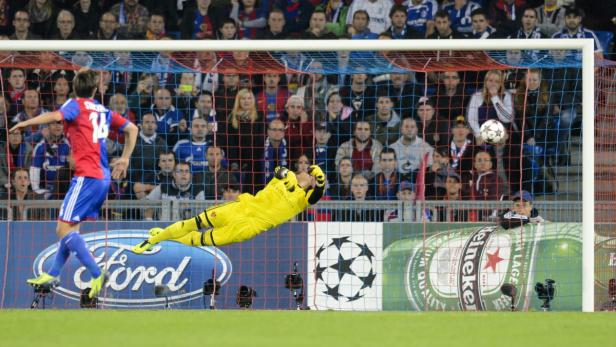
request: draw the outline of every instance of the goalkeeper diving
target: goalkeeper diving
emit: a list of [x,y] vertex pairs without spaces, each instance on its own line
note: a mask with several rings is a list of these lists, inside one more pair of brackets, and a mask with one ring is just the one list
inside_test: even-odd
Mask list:
[[[150,235],[148,239],[133,247],[133,252],[140,254],[150,250],[161,241],[168,240],[176,241],[189,246],[222,246],[249,240],[261,233],[284,223],[318,202],[324,193],[325,175],[319,166],[313,165],[308,169],[309,174],[304,173],[296,174],[284,167],[275,167],[274,178],[261,190],[254,195],[247,193],[241,194],[236,201],[226,203],[209,208],[193,218],[177,222],[164,228],[154,228],[149,231]],[[313,185],[312,176],[315,180]]]

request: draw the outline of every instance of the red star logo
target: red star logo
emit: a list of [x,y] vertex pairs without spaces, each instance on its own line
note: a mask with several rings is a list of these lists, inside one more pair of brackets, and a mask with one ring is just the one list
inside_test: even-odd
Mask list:
[[492,268],[493,272],[496,272],[496,265],[500,262],[504,260],[504,258],[499,257],[500,248],[497,248],[496,252],[492,254],[488,253],[487,254],[488,260],[483,269]]

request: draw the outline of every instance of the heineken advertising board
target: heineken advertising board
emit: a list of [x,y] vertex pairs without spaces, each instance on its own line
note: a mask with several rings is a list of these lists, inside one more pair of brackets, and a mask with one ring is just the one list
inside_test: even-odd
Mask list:
[[581,242],[582,228],[581,223],[563,223],[529,224],[523,227],[506,230],[491,224],[383,224],[383,269],[382,282],[383,310],[447,311],[452,310],[505,310],[510,308],[511,299],[501,293],[500,288],[505,283],[514,284],[518,290],[514,305],[520,310],[539,309],[542,303],[537,297],[534,288],[536,282],[544,282],[547,278],[555,280],[556,294],[551,306],[553,310],[581,311],[582,295],[582,246]]

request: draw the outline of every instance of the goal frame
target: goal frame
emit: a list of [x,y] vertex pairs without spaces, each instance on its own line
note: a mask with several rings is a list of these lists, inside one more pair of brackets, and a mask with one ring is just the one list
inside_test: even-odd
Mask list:
[[112,41],[82,40],[68,41],[54,40],[0,41],[0,51],[126,51],[314,51],[445,51],[450,50],[467,51],[528,50],[582,50],[582,106],[583,130],[582,153],[583,157],[582,174],[583,189],[582,196],[583,253],[582,268],[582,312],[594,312],[594,260],[595,192],[594,185],[595,173],[594,162],[595,148],[594,133],[595,121],[594,70],[595,64],[594,39],[529,39],[525,40],[501,39],[487,40],[461,39],[459,40],[363,40],[359,41],[351,40],[247,40],[218,41],[170,40],[154,41],[142,40]]

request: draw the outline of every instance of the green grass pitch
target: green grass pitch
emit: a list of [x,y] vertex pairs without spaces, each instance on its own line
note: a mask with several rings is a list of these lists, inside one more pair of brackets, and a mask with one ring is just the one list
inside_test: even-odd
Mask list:
[[309,346],[314,347],[371,346],[468,346],[515,347],[546,346],[616,346],[616,314],[612,313],[507,313],[503,312],[483,313],[440,313],[374,312],[248,311],[233,310],[225,311],[192,311],[172,310],[168,311],[58,310],[2,310],[0,314],[0,347],[31,346],[73,346],[96,347],[173,346]]

